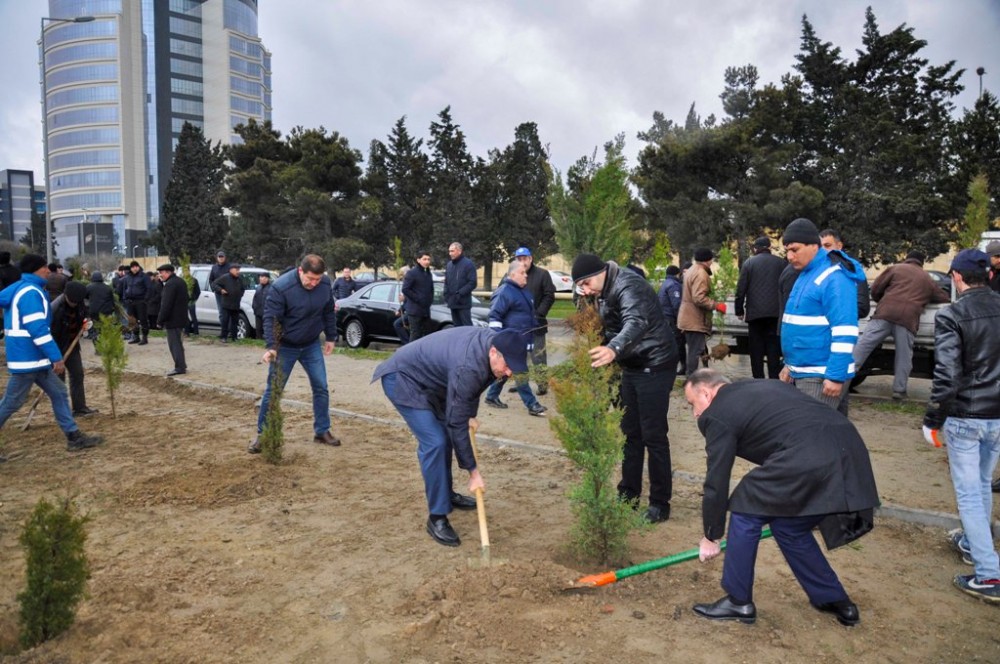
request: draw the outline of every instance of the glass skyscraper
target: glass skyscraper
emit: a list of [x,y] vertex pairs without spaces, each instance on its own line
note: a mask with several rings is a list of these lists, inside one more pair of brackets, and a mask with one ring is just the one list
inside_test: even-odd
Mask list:
[[[40,47],[44,83],[51,214],[61,257],[97,251],[131,255],[138,244],[158,223],[160,207],[172,164],[173,152],[184,121],[201,127],[209,140],[229,143],[237,139],[232,128],[251,119],[262,121],[271,118],[270,55],[257,35],[257,0],[49,0],[49,16],[60,20],[93,15],[95,20],[82,23],[46,22]],[[85,245],[84,228],[93,243]]]

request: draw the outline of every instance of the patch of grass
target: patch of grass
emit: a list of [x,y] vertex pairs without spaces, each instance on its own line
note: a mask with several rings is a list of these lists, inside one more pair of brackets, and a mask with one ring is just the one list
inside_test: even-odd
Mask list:
[[563,300],[557,299],[554,303],[547,316],[548,319],[554,319],[561,320],[568,317],[576,312],[576,308],[572,300]]
[[385,351],[365,349],[361,348],[357,349],[352,349],[346,346],[342,346],[338,345],[334,352],[349,358],[358,359],[385,360],[393,354],[392,351]]

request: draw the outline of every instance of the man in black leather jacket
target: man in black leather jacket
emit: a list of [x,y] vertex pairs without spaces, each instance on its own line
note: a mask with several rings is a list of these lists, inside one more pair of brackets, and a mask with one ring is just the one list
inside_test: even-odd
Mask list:
[[669,519],[672,493],[672,476],[667,417],[670,393],[674,385],[678,358],[673,336],[652,287],[645,279],[611,261],[605,262],[594,254],[582,254],[575,259],[571,276],[584,296],[598,296],[600,313],[604,326],[605,344],[591,349],[592,368],[618,362],[622,369],[620,400],[624,408],[621,427],[626,439],[619,494],[626,500],[637,503],[641,494],[643,463],[646,449],[649,454],[650,498],[645,517],[651,524]]
[[963,529],[949,532],[949,540],[953,548],[974,565],[975,574],[955,576],[953,582],[960,590],[987,602],[1000,603],[1000,562],[991,534],[991,513],[992,498],[989,487],[1000,450],[1000,339],[996,332],[1000,323],[1000,296],[987,285],[988,255],[977,249],[966,249],[956,255],[951,265],[952,279],[959,296],[952,305],[939,311],[935,319],[935,365],[930,401],[924,420],[925,434],[932,443],[938,440],[933,432],[943,428],[952,479]]

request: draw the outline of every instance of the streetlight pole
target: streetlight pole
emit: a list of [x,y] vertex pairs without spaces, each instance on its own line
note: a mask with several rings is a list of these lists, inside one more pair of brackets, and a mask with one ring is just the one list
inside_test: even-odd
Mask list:
[[[86,232],[89,221],[89,213],[92,211],[85,207],[80,208],[84,212],[83,225],[83,245],[81,249],[81,254],[86,257],[86,252],[87,236]],[[97,254],[96,229],[93,234],[95,238],[94,247],[95,250],[94,255],[96,260]]]
[[41,76],[43,123],[43,145],[44,171],[46,187],[45,231],[47,261],[50,263],[54,262],[54,255],[52,239],[52,221],[51,198],[52,186],[50,175],[48,147],[47,88],[46,73],[45,22],[58,23],[83,23],[95,21],[95,16],[84,16],[72,18],[42,17],[40,20],[41,71]]
[[983,97],[982,96],[983,90],[983,76],[986,72],[984,67],[981,66],[977,68],[976,72],[979,77],[979,98]]
[[137,244],[132,247],[132,255],[133,261],[136,257],[136,250],[141,246]]

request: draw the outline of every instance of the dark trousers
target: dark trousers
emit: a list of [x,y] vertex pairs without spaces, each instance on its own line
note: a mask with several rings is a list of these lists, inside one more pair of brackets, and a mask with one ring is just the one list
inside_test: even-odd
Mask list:
[[185,329],[188,334],[199,335],[199,325],[196,312],[196,303],[188,303],[188,315],[189,321]]
[[452,319],[454,326],[472,326],[471,308],[465,308],[463,309],[451,309]]
[[430,322],[431,320],[429,316],[415,316],[407,314],[409,325],[409,337],[410,341],[414,341],[430,333]]
[[73,412],[87,408],[84,384],[84,371],[82,360],[81,352],[78,344],[69,355],[64,357],[65,368],[66,370],[63,375],[59,376],[61,380],[66,381],[67,373],[69,377],[69,384],[70,398]]
[[126,310],[128,315],[135,318],[144,335],[148,335],[149,326],[147,302],[143,300],[128,300]]
[[677,347],[679,362],[678,375],[687,375],[687,366],[686,347],[685,334],[678,329],[676,317],[668,317],[666,319],[669,326]]
[[264,318],[261,316],[255,316],[255,339],[264,339]]
[[410,341],[411,337],[408,329],[407,328],[407,316],[405,314],[396,317],[393,323],[394,329],[402,345],[404,345]]
[[727,546],[723,565],[722,588],[738,602],[753,602],[754,569],[762,528],[769,523],[776,542],[792,572],[812,603],[821,604],[849,599],[847,594],[822,552],[811,530],[826,516],[820,515],[797,517],[772,517],[733,512],[730,516]]
[[705,363],[707,367],[707,341],[708,335],[700,332],[684,332],[686,347],[686,376],[690,374],[702,367],[702,356],[706,358]]
[[167,328],[166,331],[168,346],[174,365],[174,369],[180,371],[186,371],[186,363],[182,336],[183,328]]
[[626,499],[637,499],[641,496],[643,463],[647,450],[650,491],[649,501],[651,505],[668,506],[672,496],[672,473],[668,434],[667,414],[670,394],[677,374],[672,367],[660,371],[648,372],[624,369],[622,373],[620,389],[620,398],[624,411],[620,426],[626,438],[622,468],[622,479],[618,486],[618,493]]
[[224,308],[220,310],[220,324],[221,328],[220,339],[226,339],[228,335],[234,342],[237,338],[237,328],[239,320],[240,311],[238,309],[234,310]]
[[771,379],[778,379],[781,368],[781,348],[776,317],[766,317],[748,321],[748,340],[750,361],[752,374],[755,379],[764,379],[764,356],[767,356],[767,377]]

